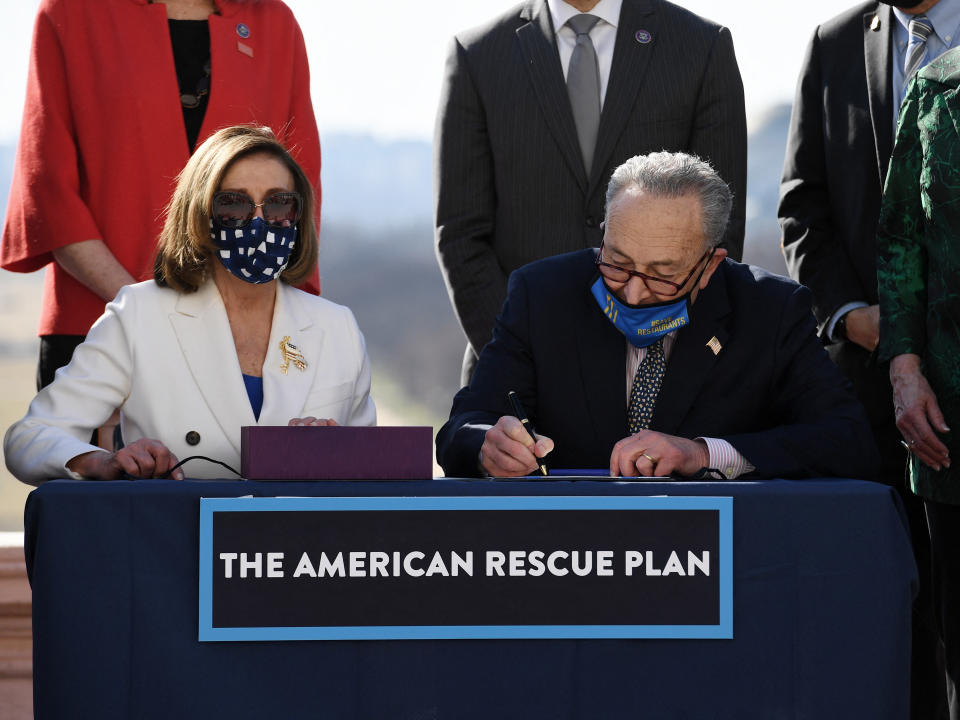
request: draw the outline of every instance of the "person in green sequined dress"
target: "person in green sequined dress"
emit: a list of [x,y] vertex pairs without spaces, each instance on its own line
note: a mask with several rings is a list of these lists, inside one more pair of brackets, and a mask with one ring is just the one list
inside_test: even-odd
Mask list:
[[901,109],[895,145],[886,182],[877,239],[880,318],[879,360],[889,360],[896,424],[910,451],[910,480],[912,490],[924,500],[931,540],[934,599],[945,652],[952,719],[960,717],[958,694],[960,683],[960,464],[953,469],[952,457],[960,456],[960,441],[949,428],[960,425],[960,48],[948,51],[922,69],[911,83]]

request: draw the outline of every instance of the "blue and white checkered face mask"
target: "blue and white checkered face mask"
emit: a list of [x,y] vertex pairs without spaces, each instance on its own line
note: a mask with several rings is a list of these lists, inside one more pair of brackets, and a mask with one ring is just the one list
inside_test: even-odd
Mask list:
[[259,284],[268,282],[278,277],[287,265],[295,245],[297,234],[297,226],[285,227],[268,226],[261,217],[254,217],[243,228],[232,228],[224,226],[211,219],[210,224],[212,241],[218,249],[217,256],[226,269],[240,279],[250,283]]

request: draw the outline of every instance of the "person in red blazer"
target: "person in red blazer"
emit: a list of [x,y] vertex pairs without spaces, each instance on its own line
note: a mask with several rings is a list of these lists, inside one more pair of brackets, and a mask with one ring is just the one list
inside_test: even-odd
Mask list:
[[[122,286],[151,277],[156,242],[175,180],[196,146],[219,128],[248,122],[269,126],[292,152],[314,186],[318,208],[320,199],[320,147],[309,87],[309,71],[302,33],[292,13],[280,0],[249,2],[224,0],[41,0],[34,31],[23,120],[0,250],[0,266],[10,271],[33,272],[46,266],[39,331],[41,342],[38,387],[51,382],[55,369],[69,361],[72,351]],[[319,292],[317,270],[307,288]]]

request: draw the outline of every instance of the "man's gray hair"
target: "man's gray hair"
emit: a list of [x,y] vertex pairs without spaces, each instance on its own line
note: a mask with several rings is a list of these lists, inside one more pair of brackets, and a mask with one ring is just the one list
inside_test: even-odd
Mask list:
[[727,226],[732,205],[732,193],[710,164],[695,156],[680,152],[657,152],[630,158],[613,172],[606,192],[606,212],[608,213],[613,199],[626,187],[635,187],[654,196],[666,198],[677,198],[692,194],[698,197],[701,204],[704,237],[708,247],[715,247],[721,242]]

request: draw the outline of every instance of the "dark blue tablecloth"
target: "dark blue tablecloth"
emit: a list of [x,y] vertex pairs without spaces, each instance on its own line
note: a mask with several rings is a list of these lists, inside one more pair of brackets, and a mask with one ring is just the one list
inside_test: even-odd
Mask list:
[[[491,482],[437,480],[424,482],[314,483],[261,483],[233,481],[48,482],[27,500],[25,551],[33,590],[35,714],[37,718],[337,718],[443,719],[448,718],[623,718],[809,720],[907,718],[911,601],[917,576],[898,500],[888,487],[857,481],[731,483]],[[247,495],[311,495],[440,496],[457,495],[717,495],[734,497],[734,640],[509,640],[198,643],[198,498]]]

